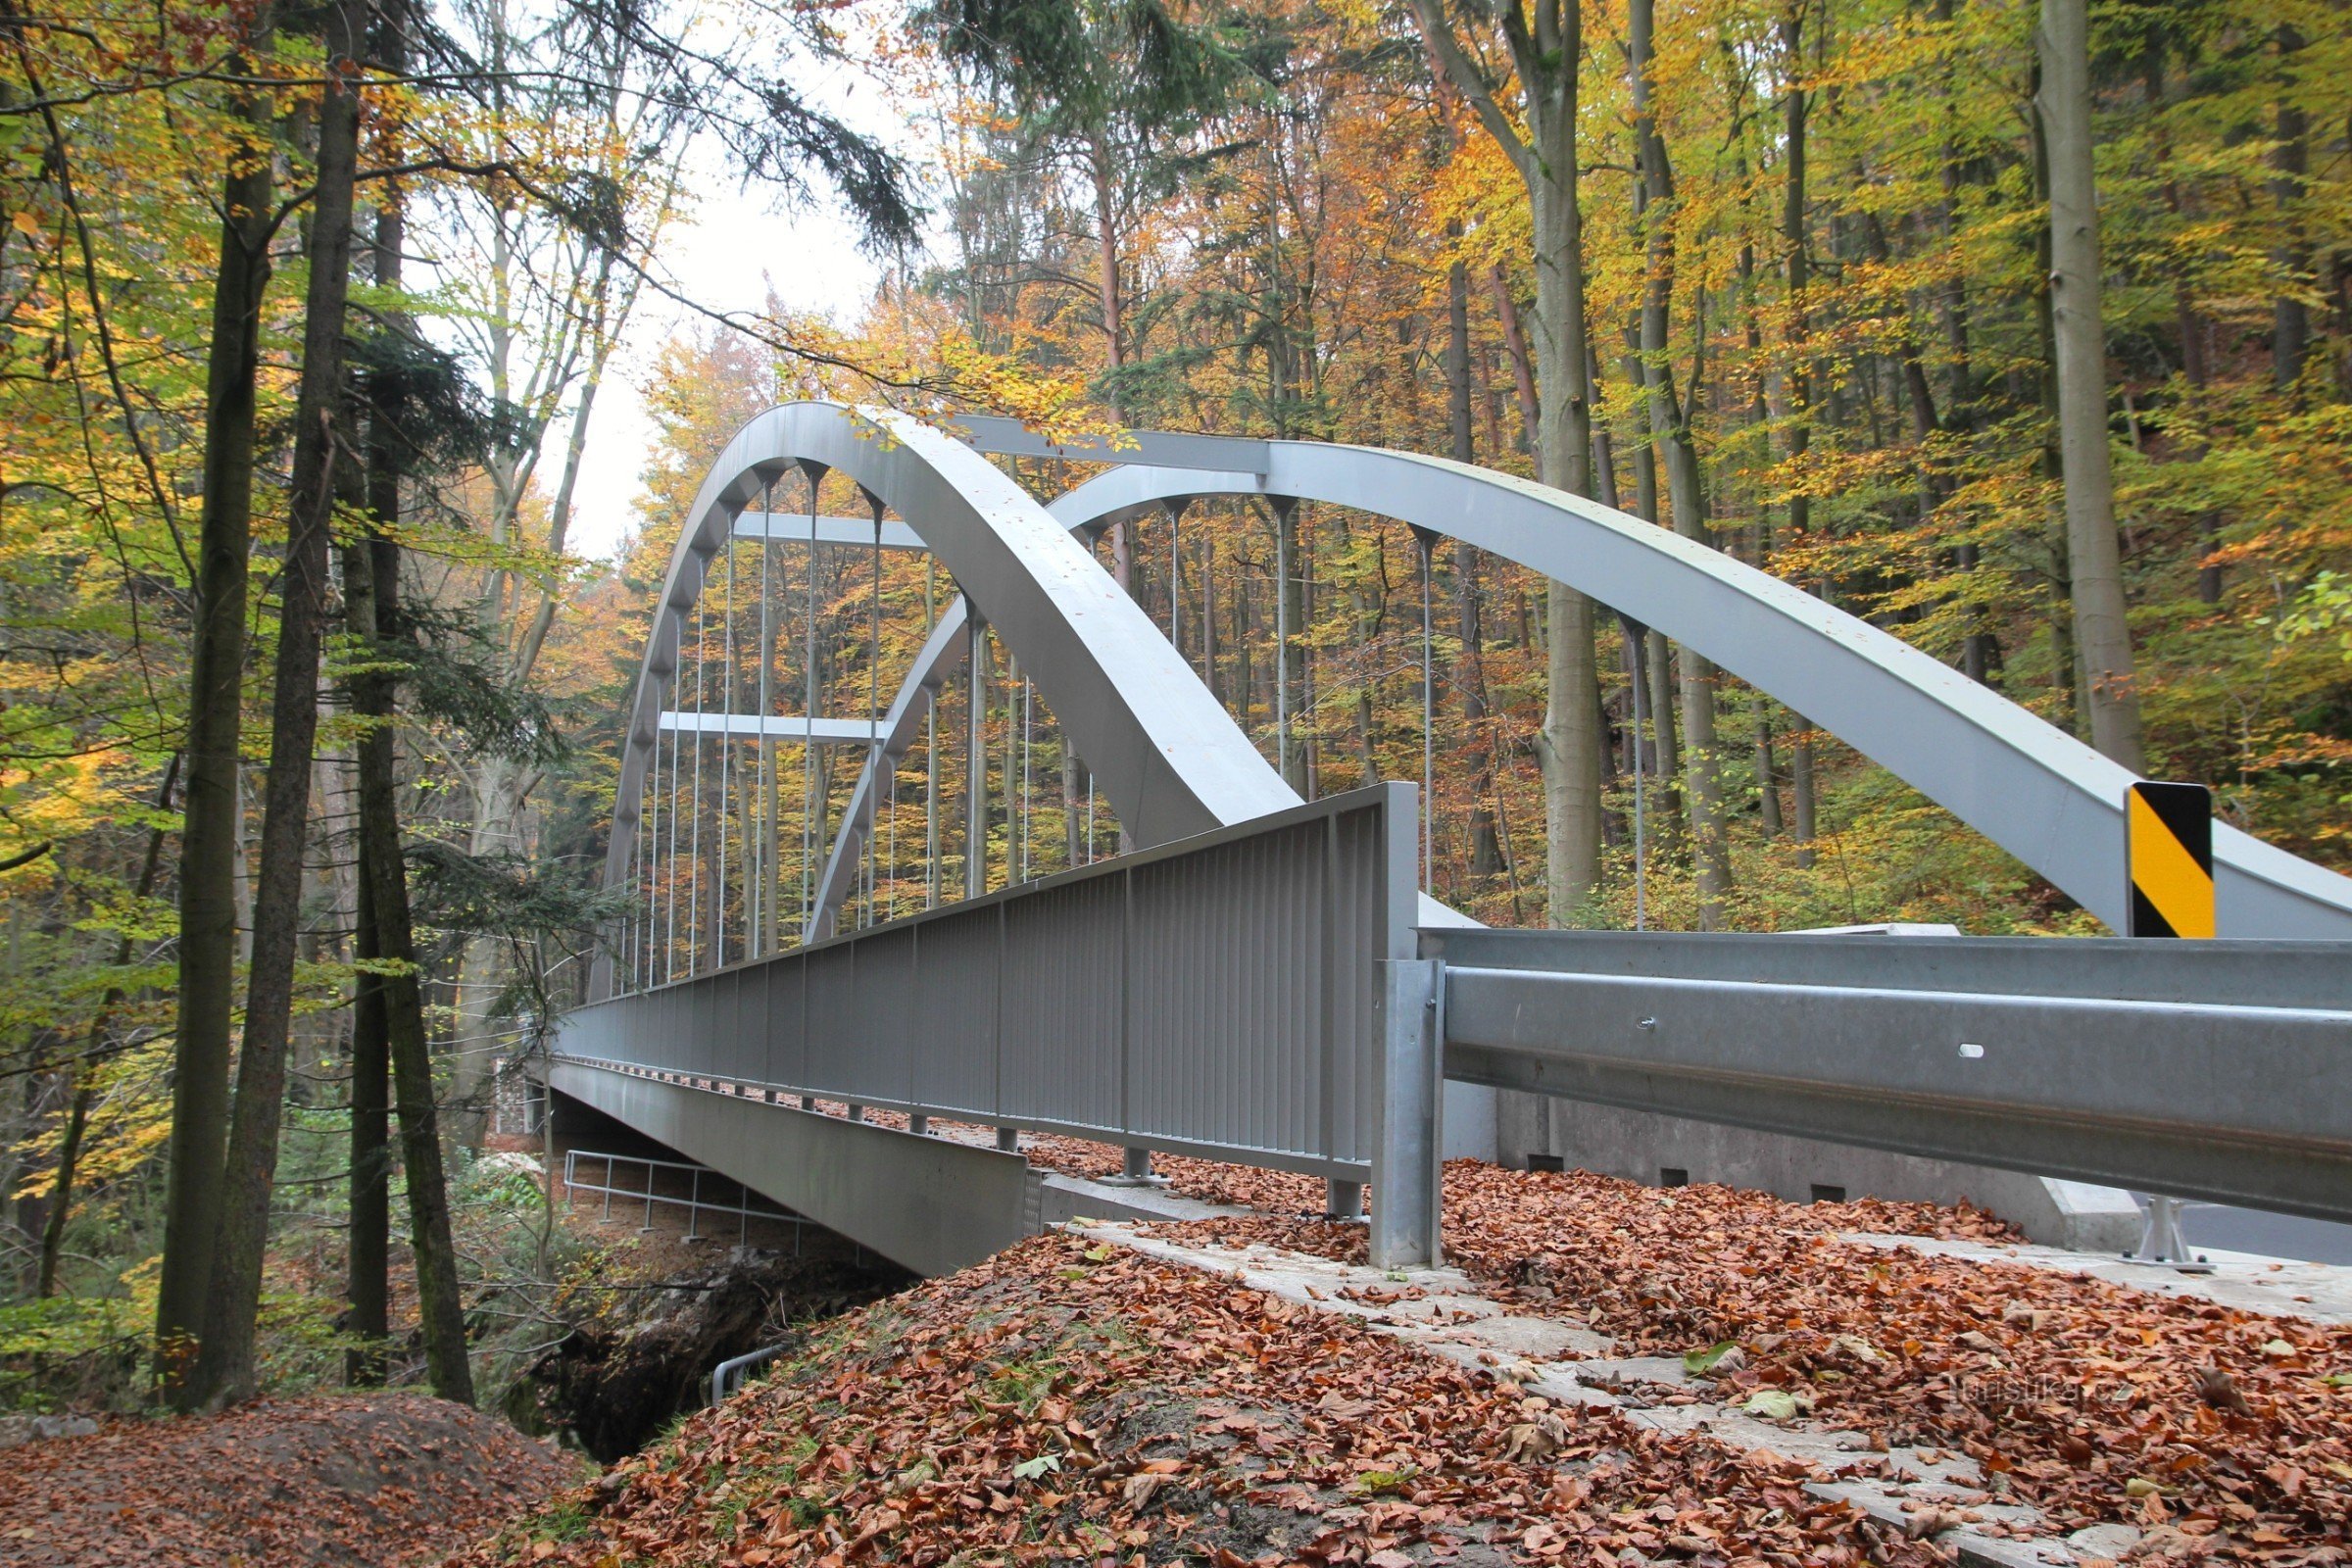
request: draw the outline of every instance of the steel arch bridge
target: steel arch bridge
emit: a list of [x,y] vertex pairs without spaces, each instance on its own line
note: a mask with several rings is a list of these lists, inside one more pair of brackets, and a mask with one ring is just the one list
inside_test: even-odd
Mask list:
[[[1005,420],[970,417],[941,429],[903,413],[808,401],[774,408],[747,422],[712,466],[685,520],[667,569],[627,720],[605,881],[638,889],[640,909],[600,953],[572,1046],[593,1021],[598,1048],[574,1054],[616,1071],[664,1073],[615,1045],[630,1033],[614,1002],[801,954],[791,996],[817,1036],[828,950],[857,940],[835,930],[869,851],[880,794],[934,720],[937,698],[988,629],[1017,659],[1139,852],[1125,900],[1148,899],[1150,866],[1191,864],[1178,850],[1293,829],[1317,809],[1300,802],[1171,642],[1096,562],[1090,541],[1111,522],[1203,498],[1255,497],[1279,510],[1309,500],[1392,519],[1523,564],[1695,651],[1883,765],[2120,930],[2128,900],[2124,816],[2131,774],[2056,727],[1895,638],[1768,574],[1598,503],[1477,466],[1379,448],[1141,432],[1054,447]],[[719,712],[686,708],[688,619],[705,620],[713,564],[743,539],[835,545],[927,550],[956,586],[893,695],[859,720],[777,716],[765,686],[748,714],[727,688]],[[686,975],[668,958],[679,908],[653,891],[682,854],[675,811],[682,735],[711,736],[752,742],[764,779],[776,745],[852,745],[861,764],[839,822],[810,825],[798,928],[786,943],[770,794],[764,858],[738,873],[760,880],[730,934],[723,849],[709,899],[696,872]],[[1434,1092],[1401,1103],[1395,1040],[1357,1081],[1324,1060],[1317,1106],[1288,1133],[1195,1134],[1146,1125],[1121,1068],[1120,1110],[1016,1115],[1000,1081],[993,1101],[938,1099],[906,1085],[844,1095],[855,1102],[977,1111],[982,1120],[1132,1134],[1145,1148],[1206,1149],[1325,1173],[1340,1194],[1364,1178],[1386,1122],[1436,1114]],[[2316,960],[2352,936],[2352,880],[2217,823],[2213,861],[2219,932]],[[1918,1138],[1836,1127],[1811,1110],[1754,1114],[1648,1091],[1567,1087],[1562,1076],[1492,1063],[1457,1075],[1926,1152]],[[1376,963],[1408,966],[1469,921],[1411,887],[1356,910]],[[1064,457],[1107,470],[1042,506],[988,460],[991,455]],[[736,1013],[679,1015],[660,1027],[691,1033],[752,1028],[748,1008],[787,1006],[779,979],[756,1000],[741,975],[719,988]],[[792,1082],[774,1051],[685,1081],[772,1098]],[[1366,973],[1324,1013],[1342,1033],[1401,1003]],[[2007,1156],[2014,1167],[2101,1179],[2148,1167],[2037,1152]],[[1348,831],[1337,808],[1326,818],[1320,931],[1344,924],[1330,894]],[[828,473],[855,480],[870,517],[820,517],[814,496]],[[2162,984],[2116,974],[2104,983],[2121,1004],[2180,1004]],[[1356,835],[1392,883],[1404,859],[1394,824]],[[2176,1185],[2321,1210],[2319,1200],[2243,1190],[2217,1176]],[[761,502],[794,473],[807,479],[809,513],[789,517]],[[838,1031],[883,1005],[868,981],[850,1012],[824,1014]],[[2303,1128],[2301,1148],[2352,1148],[2352,1132]],[[2326,987],[2273,978],[2300,1006],[2327,1004]],[[763,647],[777,635],[763,582],[758,608]],[[1455,1041],[1464,1061],[1506,1047]],[[944,953],[946,928],[907,936]],[[722,622],[733,634],[732,555]],[[666,739],[670,789],[656,788]],[[2225,986],[2230,1006],[2260,1001]]]

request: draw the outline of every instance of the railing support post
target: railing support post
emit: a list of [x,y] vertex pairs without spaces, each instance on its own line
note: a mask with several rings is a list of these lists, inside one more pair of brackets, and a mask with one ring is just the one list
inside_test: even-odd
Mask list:
[[1382,1269],[1437,1266],[1442,1261],[1440,1125],[1442,1090],[1444,961],[1417,958],[1382,960],[1384,976],[1380,1095],[1381,1120],[1373,1174],[1377,1195],[1370,1225],[1370,1262]]
[[1326,1218],[1335,1221],[1349,1222],[1362,1220],[1365,1214],[1364,1201],[1364,1183],[1334,1179],[1326,1179]]
[[996,1147],[999,1152],[1019,1152],[1019,1128],[1010,1126],[999,1126],[996,1135]]

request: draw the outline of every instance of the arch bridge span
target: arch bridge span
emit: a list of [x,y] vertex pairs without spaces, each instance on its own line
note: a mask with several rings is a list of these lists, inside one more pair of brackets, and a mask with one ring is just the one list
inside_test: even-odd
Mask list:
[[[972,417],[945,430],[896,412],[808,402],[771,409],[745,425],[713,466],[688,514],[666,574],[628,718],[607,865],[608,885],[639,889],[637,907],[597,957],[591,1006],[567,1022],[565,1038],[577,1045],[592,1027],[599,1045],[564,1071],[642,1076],[673,1070],[655,1060],[665,1047],[638,1037],[628,1020],[661,1017],[660,1032],[691,1037],[755,1029],[772,1032],[787,1005],[781,991],[753,994],[741,970],[796,963],[802,1048],[829,1030],[879,1042],[873,1013],[887,999],[830,974],[844,965],[825,954],[865,952],[865,974],[899,972],[875,968],[895,925],[905,924],[907,955],[954,944],[937,920],[884,923],[845,936],[835,930],[862,867],[870,867],[883,780],[895,797],[900,762],[925,734],[937,756],[935,705],[986,628],[1016,658],[1137,851],[1159,853],[1296,828],[1303,805],[1162,633],[1097,564],[1087,541],[1113,520],[1208,497],[1258,497],[1277,509],[1309,500],[1396,519],[1430,537],[1452,537],[1569,584],[1622,614],[1691,648],[1843,740],[2000,845],[2111,924],[2121,926],[2127,898],[2123,808],[2131,775],[2057,728],[1894,638],[1790,586],[1707,548],[1595,503],[1514,477],[1434,458],[1362,447],[1142,433],[1054,449],[1004,421]],[[1545,1053],[1563,1042],[1527,1036],[1527,1008],[1605,994],[1630,1006],[1638,999],[1606,991],[1607,985],[1661,986],[1687,1000],[1736,982],[1720,963],[1733,951],[1767,978],[1795,959],[1765,956],[1819,952],[1831,939],[1774,946],[1775,939],[1591,938],[1530,933],[1484,935],[1414,888],[1409,820],[1417,808],[1392,791],[1382,797],[1383,827],[1363,830],[1387,849],[1376,869],[1346,860],[1330,840],[1304,878],[1293,952],[1301,984],[1334,984],[1336,940],[1364,961],[1390,967],[1383,992],[1360,972],[1338,1045],[1350,1083],[1368,1084],[1361,1111],[1334,1108],[1331,1060],[1274,1089],[1238,1080],[1217,1093],[1322,1096],[1290,1144],[1264,1143],[1209,1115],[1198,1124],[1226,1130],[1197,1137],[1138,1102],[1131,1057],[1118,1056],[1119,1090],[1084,1115],[1023,1116],[1002,1082],[983,1105],[976,1092],[942,1098],[911,1082],[875,1085],[845,1066],[836,1081],[790,1083],[742,1058],[691,1082],[735,1093],[750,1087],[770,1102],[778,1089],[834,1092],[854,1104],[899,1104],[918,1119],[958,1110],[1001,1126],[1034,1125],[1100,1133],[1145,1156],[1153,1148],[1208,1152],[1323,1172],[1341,1208],[1381,1158],[1434,1158],[1440,1147],[1438,1080],[1446,1076],[1803,1134],[2056,1174],[2164,1184],[2147,1176],[2151,1160],[2180,1172],[2173,1187],[2321,1210],[2291,1158],[2258,1182],[2228,1178],[2192,1124],[2175,1130],[2161,1156],[2144,1148],[2081,1158],[2036,1144],[2012,1150],[1997,1136],[1956,1149],[1917,1131],[1887,1132],[1901,1117],[1856,1111],[1897,1092],[1899,1073],[1877,1084],[1864,1066],[1819,1063],[1812,1089],[1788,1091],[1776,1110],[1762,1111],[1785,1061],[1749,1061],[1736,1068],[1696,1045],[1688,1082],[1713,1085],[1707,1092],[1656,1087],[1675,1074],[1660,1069],[1638,1072]],[[698,678],[695,711],[686,711],[688,619],[708,620],[713,562],[742,538],[871,548],[877,573],[884,549],[926,549],[956,588],[885,706],[875,682],[871,710],[859,719],[777,715],[764,667],[752,712],[728,685],[718,713],[710,712],[708,683]],[[2003,997],[2040,1017],[2056,1009],[2087,1028],[2070,1007],[2098,1001],[2122,1007],[2195,1005],[2238,1010],[2204,1018],[2210,1029],[2272,1027],[2253,1017],[2260,1002],[2226,955],[2190,964],[2203,991],[2153,985],[2155,959],[2096,956],[2134,944],[2036,944],[1997,949],[1960,939],[1957,948],[1906,948],[1921,966],[1912,991]],[[2218,824],[2214,852],[2219,929],[2228,937],[2265,940],[2233,946],[2299,1008],[2336,1017],[2325,986],[2307,977],[2352,934],[2352,881]],[[804,823],[804,894],[788,919],[778,875],[774,749],[798,742],[806,755],[820,746],[850,746],[860,760],[856,784],[839,820]],[[1223,887],[1138,948],[1132,927],[1122,927],[1121,974],[1209,952],[1200,931],[1236,911],[1217,901],[1243,895]],[[990,454],[1050,455],[1111,466],[1047,506],[1038,504],[987,460]],[[735,904],[727,900],[728,841],[714,824],[715,862],[702,852],[705,736],[718,736],[720,800],[742,802]],[[2304,1076],[2341,1074],[2344,1053],[2295,1055],[2337,1024],[2296,1012],[2284,1050]],[[815,514],[817,480],[840,473],[855,481],[869,517],[828,518]],[[1434,1187],[1426,1225],[1393,1200],[1391,1257],[1427,1253],[1434,1245]],[[1373,901],[1386,913],[1376,922],[1332,891],[1341,882],[1402,877],[1403,903]],[[1806,1010],[1828,1004],[1795,979],[1770,996],[1746,998],[1753,1018],[1786,1006],[1791,1030]],[[2352,1139],[2343,1128],[2301,1126],[2302,1160],[2336,1160]],[[1411,1033],[1382,1006],[1418,994],[1430,1015],[1422,1041],[1432,1064],[1422,1071]],[[1100,971],[1056,970],[1070,1007],[1083,1015]],[[2230,1133],[2242,1154],[2280,1131],[2249,1110]],[[763,661],[782,640],[765,587],[764,550],[758,614]],[[775,487],[797,473],[810,498],[806,516],[777,512]],[[2109,1112],[2098,1103],[2040,1108],[2082,1145],[2081,1117]],[[998,941],[1022,928],[1014,910],[1038,907],[1027,889],[1005,890]],[[1898,997],[1868,1027],[1883,1030],[1925,1012],[1925,1002]],[[684,974],[677,965],[681,857],[691,857]],[[728,795],[727,768],[754,768],[738,739],[757,755],[758,791]],[[1073,1022],[1048,1010],[1036,1027],[1101,1039],[1100,1023]],[[1034,899],[1082,898],[1058,883],[1092,883],[1092,872],[1037,883]],[[1156,888],[1154,860],[1138,859],[1128,877],[1128,909],[1141,888]],[[1112,1071],[1111,1054],[1064,1061],[1054,1070],[1082,1075]],[[2077,956],[2086,972],[2107,975],[2087,992],[2060,980]],[[687,808],[680,808],[686,735],[692,735],[696,779]],[[1851,1078],[1836,1095],[1847,1114],[1829,1115],[1815,1100],[1844,1072]],[[1518,998],[1516,1023],[1481,1010],[1506,992]],[[1864,971],[1841,972],[1831,987],[1850,1005]],[[729,565],[724,624],[733,637],[737,572]],[[1015,967],[1039,960],[1003,947],[992,961]],[[681,986],[726,995],[724,1004],[687,999]],[[951,1010],[905,1027],[952,1028]],[[681,848],[680,809],[692,809],[689,847]],[[908,955],[906,985],[917,986],[922,960]],[[970,842],[986,844],[985,818],[974,816]],[[760,1060],[770,1067],[782,1060],[771,1039]],[[1451,980],[1439,980],[1448,951],[1456,956]],[[985,782],[966,806],[986,811]],[[2114,1099],[2130,1099],[2109,1063]],[[1907,1092],[1921,1104],[1936,1096],[1915,1085]],[[1429,1185],[1385,1183],[1392,1196]],[[1171,1051],[1207,1051],[1205,1036]],[[1867,1040],[1856,1040],[1857,1063],[1871,1055]],[[966,896],[985,894],[985,869]],[[1515,973],[1541,974],[1542,980],[1492,978]],[[1961,1015],[1974,1016],[1984,1004],[1961,1004]],[[1452,1028],[1452,1016],[1488,1022]],[[965,740],[977,755],[977,728]]]

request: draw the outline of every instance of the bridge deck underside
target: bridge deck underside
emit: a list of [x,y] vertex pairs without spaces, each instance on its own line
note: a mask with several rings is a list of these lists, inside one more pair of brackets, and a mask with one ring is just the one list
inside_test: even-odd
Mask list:
[[652,1076],[559,1060],[548,1069],[551,1088],[921,1275],[941,1275],[971,1265],[1033,1233],[1038,1209],[1037,1177],[1017,1154],[844,1119]]

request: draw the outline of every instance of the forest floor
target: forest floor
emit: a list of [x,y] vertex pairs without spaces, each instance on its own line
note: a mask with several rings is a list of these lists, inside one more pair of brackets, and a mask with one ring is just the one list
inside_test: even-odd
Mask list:
[[[410,1395],[270,1400],[208,1421],[124,1422],[11,1451],[0,1496],[0,1565],[135,1562],[405,1568],[454,1551],[453,1568],[896,1563],[1140,1565],[1666,1568],[2245,1563],[2352,1566],[2352,1306],[2292,1268],[2142,1288],[2088,1276],[2098,1262],[2026,1247],[1983,1211],[1909,1203],[1790,1204],[1757,1193],[1450,1164],[1446,1175],[1447,1269],[1404,1276],[1368,1268],[1362,1227],[1322,1220],[1320,1184],[1294,1176],[1162,1158],[1174,1193],[1242,1210],[1195,1220],[1072,1226],[963,1272],[792,1330],[798,1348],[736,1400],[691,1416],[602,1475],[483,1416]],[[1024,1147],[1037,1162],[1077,1176],[1108,1174],[1118,1151],[1043,1138]],[[634,1265],[668,1278],[710,1253],[655,1234],[634,1243]]]
[[0,1489],[0,1562],[29,1568],[97,1568],[105,1563],[155,1568],[304,1568],[366,1564],[384,1568],[432,1560],[484,1536],[506,1518],[582,1478],[584,1462],[523,1436],[494,1416],[415,1393],[262,1399],[211,1418],[110,1420],[93,1434],[26,1444],[0,1456],[8,1477]]
[[[1461,1162],[1447,1169],[1448,1271],[1407,1279],[1364,1267],[1362,1229],[1304,1217],[1321,1197],[1313,1183],[1166,1160],[1176,1189],[1269,1211],[1191,1222],[1073,1228],[838,1319],[754,1389],[522,1520],[453,1564],[979,1563],[1441,1564],[1849,1564],[2232,1561],[2341,1566],[2352,1513],[2352,1328],[2281,1291],[2259,1307],[2093,1280],[2007,1250],[2007,1228],[1976,1211],[1910,1204],[1797,1205],[1724,1188],[1652,1189],[1592,1176],[1527,1174]],[[1117,1153],[1047,1144],[1040,1159],[1090,1175]]]

